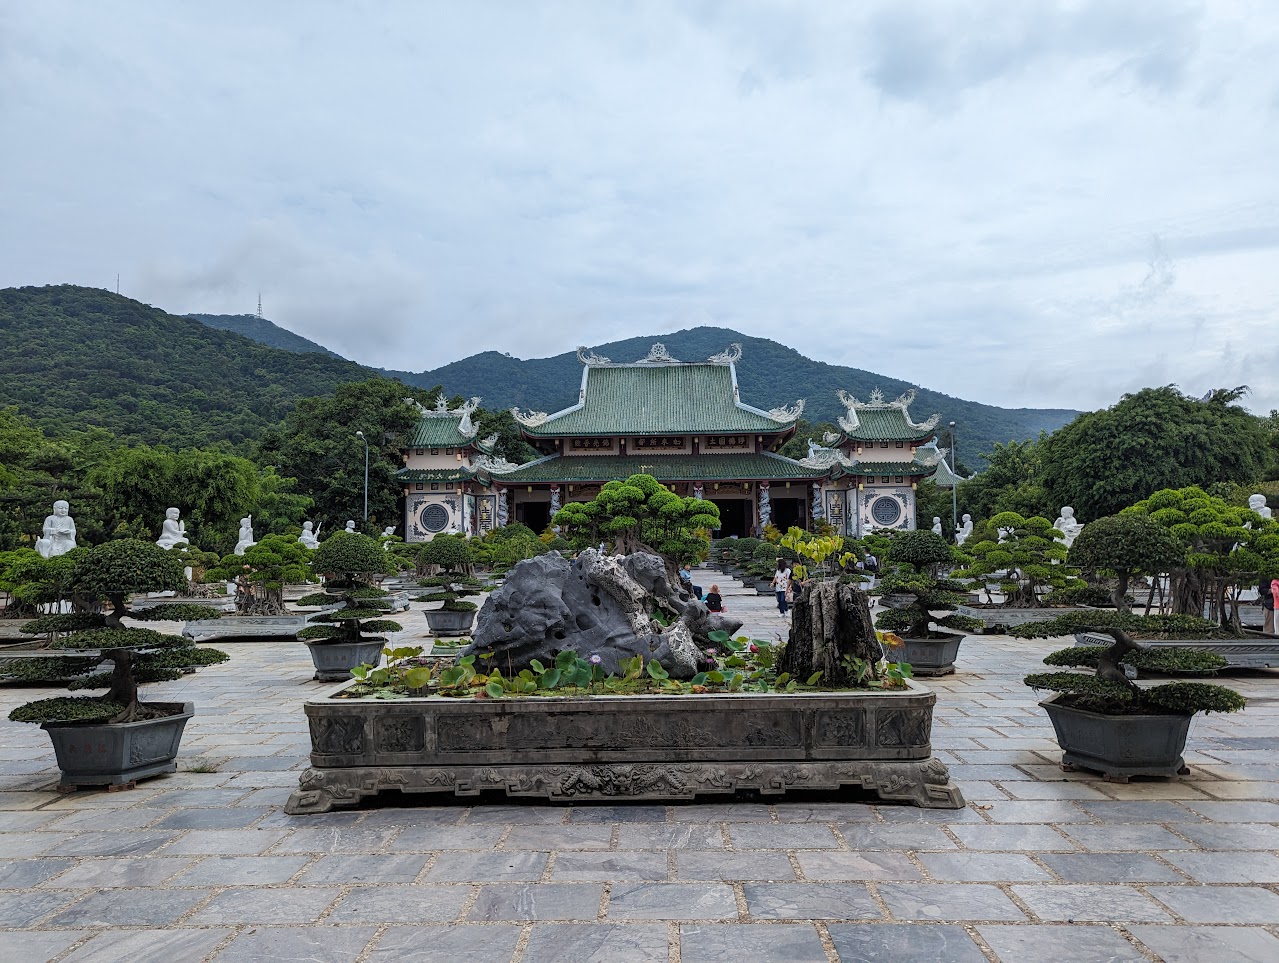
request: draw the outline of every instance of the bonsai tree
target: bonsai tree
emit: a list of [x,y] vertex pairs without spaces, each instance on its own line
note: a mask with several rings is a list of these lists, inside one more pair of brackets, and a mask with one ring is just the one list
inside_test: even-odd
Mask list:
[[1041,516],[1026,518],[1014,512],[1001,512],[990,520],[991,525],[1002,532],[1004,541],[995,541],[988,538],[965,548],[970,559],[966,568],[955,573],[958,577],[999,578],[1005,606],[1026,607],[1039,607],[1043,595],[1050,589],[1062,589],[1076,587],[1082,584],[1076,577],[1077,572],[1065,564],[1068,552],[1065,546],[1055,540],[1061,533],[1052,527],[1052,523]]
[[1075,647],[1054,652],[1043,661],[1052,666],[1096,667],[1092,673],[1070,672],[1042,672],[1025,676],[1025,684],[1037,690],[1047,690],[1065,694],[1067,705],[1107,715],[1122,714],[1191,715],[1200,712],[1232,712],[1244,708],[1246,701],[1238,692],[1222,686],[1190,682],[1174,682],[1146,688],[1138,687],[1126,677],[1121,664],[1139,662],[1145,654],[1144,666],[1148,669],[1172,673],[1205,672],[1201,653],[1183,649],[1165,649],[1152,659],[1144,647],[1120,629],[1105,629],[1115,640],[1114,644],[1103,649]]
[[1085,525],[1068,552],[1068,564],[1087,571],[1111,571],[1117,579],[1111,598],[1117,611],[1126,612],[1130,609],[1127,593],[1130,579],[1135,574],[1157,575],[1175,565],[1184,552],[1170,530],[1145,514],[1132,513],[1100,518]]
[[419,580],[422,585],[440,585],[444,590],[442,596],[443,603],[437,611],[460,612],[475,611],[475,603],[463,600],[462,596],[474,594],[480,585],[479,580],[464,574],[472,561],[472,554],[469,542],[464,536],[443,534],[436,536],[423,546],[419,554],[419,566],[434,566],[444,571],[442,575]]
[[268,535],[256,544],[246,549],[243,555],[226,555],[216,567],[208,569],[207,576],[236,582],[235,604],[238,614],[269,616],[284,614],[283,588],[285,584],[306,582],[311,574],[311,558],[321,550],[309,550],[290,535]]
[[1140,615],[1127,612],[1100,610],[1077,610],[1063,613],[1049,620],[1026,623],[1008,628],[1007,634],[1017,638],[1049,638],[1093,632],[1108,632],[1113,629],[1120,629],[1134,638],[1146,640],[1193,639],[1223,639],[1231,636],[1215,622],[1198,616],[1172,614]]
[[[191,640],[146,629],[124,627],[121,620],[180,620],[218,617],[216,610],[193,604],[161,605],[137,612],[129,610],[126,599],[133,592],[179,590],[186,584],[180,561],[150,542],[130,539],[110,542],[77,553],[70,581],[74,591],[87,597],[106,600],[112,608],[104,614],[80,613],[47,617],[67,627],[74,618],[80,628],[50,644],[76,676],[68,681],[68,689],[108,689],[103,697],[64,697],[40,700],[16,708],[9,719],[24,722],[130,722],[172,714],[172,710],[139,702],[138,683],[177,679],[187,670],[224,661],[229,657],[218,650],[197,648]],[[84,676],[84,672],[109,662],[113,670]]]
[[0,554],[0,591],[9,597],[3,615],[7,618],[31,618],[39,615],[42,608],[58,609],[64,601],[70,601],[74,607],[78,603],[72,594],[71,578],[76,558],[87,549],[78,548],[62,555],[46,559],[33,549],[22,548]]
[[330,624],[308,626],[297,633],[299,639],[316,643],[358,643],[365,640],[364,633],[394,632],[403,630],[398,622],[382,618],[390,608],[389,594],[375,584],[387,575],[392,563],[375,539],[359,533],[337,532],[328,537],[314,553],[311,564],[313,570],[328,577],[324,591],[306,596],[299,600],[300,605],[341,603],[342,608],[313,616],[311,620]]
[[896,600],[911,599],[906,604],[896,604],[879,613],[875,622],[877,628],[907,637],[919,639],[935,637],[930,631],[930,622],[935,621],[940,626],[971,631],[982,626],[981,620],[954,614],[933,620],[931,609],[953,609],[964,601],[962,585],[954,580],[941,578],[937,575],[942,567],[952,565],[956,560],[956,554],[944,538],[929,530],[901,531],[891,539],[881,567],[883,574],[873,593]]

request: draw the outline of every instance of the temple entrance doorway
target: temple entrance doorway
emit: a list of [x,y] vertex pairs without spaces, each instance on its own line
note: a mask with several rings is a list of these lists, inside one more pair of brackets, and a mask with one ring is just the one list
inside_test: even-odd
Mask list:
[[750,499],[709,499],[719,508],[721,524],[720,529],[713,533],[713,537],[719,538],[730,537],[747,537],[750,533],[750,524],[753,504]]
[[772,514],[772,524],[784,533],[792,526],[805,528],[806,510],[806,499],[802,497],[778,497],[774,495],[771,500]]
[[516,519],[529,527],[536,533],[542,533],[550,522],[550,507],[549,502],[526,502],[517,504],[516,509]]

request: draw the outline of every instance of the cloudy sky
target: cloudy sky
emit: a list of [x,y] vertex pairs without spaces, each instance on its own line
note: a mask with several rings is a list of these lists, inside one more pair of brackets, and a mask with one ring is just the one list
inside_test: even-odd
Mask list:
[[1279,8],[1269,0],[1130,0],[911,2],[516,2],[41,2],[0,4],[0,286],[69,282],[113,288],[173,312],[252,313],[261,290],[266,317],[364,363],[421,371],[488,348],[536,357],[623,337],[715,323],[784,342],[812,356],[888,374],[962,397],[1003,405],[1101,407],[1142,386],[1175,382],[1191,393],[1249,383],[1253,410],[1279,408]]

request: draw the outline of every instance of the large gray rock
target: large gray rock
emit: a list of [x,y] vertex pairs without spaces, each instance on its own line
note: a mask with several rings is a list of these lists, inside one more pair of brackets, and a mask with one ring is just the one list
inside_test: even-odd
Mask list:
[[[479,613],[473,643],[462,654],[495,654],[490,663],[505,672],[527,668],[534,658],[548,665],[559,651],[572,650],[585,657],[598,654],[603,671],[620,675],[620,663],[640,653],[646,661],[654,658],[675,678],[687,679],[696,673],[699,651],[709,645],[708,633],[716,630],[736,633],[742,623],[708,611],[702,603],[688,599],[671,587],[661,558],[647,553],[607,557],[590,548],[571,561],[554,552],[518,563],[507,575],[503,585],[490,596]],[[660,612],[671,622],[666,626],[652,616]]]

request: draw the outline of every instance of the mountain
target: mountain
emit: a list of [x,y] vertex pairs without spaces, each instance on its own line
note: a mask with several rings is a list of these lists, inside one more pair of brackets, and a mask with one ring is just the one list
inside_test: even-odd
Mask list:
[[[635,361],[647,355],[652,345],[660,340],[672,356],[684,360],[703,360],[737,342],[743,346],[743,355],[736,365],[742,401],[765,410],[806,398],[804,418],[811,422],[834,421],[845,412],[835,393],[841,388],[864,400],[878,387],[889,400],[912,388],[919,389],[910,411],[916,422],[940,413],[943,433],[948,422],[955,421],[960,460],[974,466],[983,462],[978,453],[990,450],[993,443],[1034,438],[1042,431],[1052,431],[1071,421],[1079,412],[1066,409],[1007,409],[951,397],[900,379],[813,360],[773,340],[750,337],[726,328],[704,326],[673,333],[633,338],[592,347],[594,352],[620,362]],[[490,350],[423,373],[389,371],[385,372],[410,384],[429,387],[442,384],[449,395],[480,396],[486,408],[501,408],[515,405],[553,412],[576,402],[581,381],[581,366],[573,352],[549,358],[522,360]],[[949,446],[948,436],[938,442]]]
[[295,353],[321,353],[337,359],[342,357],[319,344],[285,329],[264,318],[249,314],[233,315],[189,314],[184,317],[194,319],[207,326],[236,333],[267,346],[281,349]]
[[260,436],[264,429],[278,423],[300,398],[330,393],[338,384],[375,377],[377,372],[327,353],[298,354],[264,345],[239,334],[220,330],[101,289],[63,285],[0,289],[0,406],[14,405],[52,433],[100,426],[129,442],[164,443],[179,448],[226,442],[237,445]]

